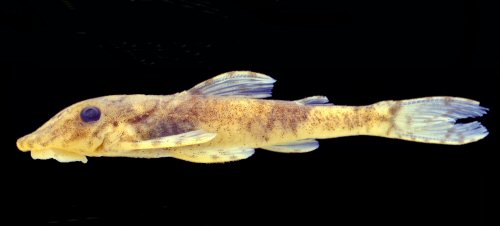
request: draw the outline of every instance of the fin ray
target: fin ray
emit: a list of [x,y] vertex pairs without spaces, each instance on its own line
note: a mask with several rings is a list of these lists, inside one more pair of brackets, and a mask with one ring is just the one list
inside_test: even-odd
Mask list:
[[263,98],[270,97],[272,92],[273,87],[276,80],[266,75],[249,71],[233,71],[222,74],[198,84],[189,90],[187,91],[194,95],[202,95],[225,96],[243,96],[251,98]]
[[463,98],[449,97],[431,97],[427,98],[422,98],[406,100],[400,102],[400,108],[394,119],[395,133],[403,139],[428,143],[448,144],[457,145],[478,141],[488,135],[487,129],[480,123],[476,121],[468,123],[455,123],[458,119],[479,117],[487,113],[488,109],[480,106],[478,102]]
[[285,153],[303,153],[312,151],[318,148],[320,143],[316,140],[312,139],[304,139],[306,140],[301,140],[288,143],[270,146],[262,147],[262,149],[263,149],[276,152]]
[[186,161],[198,163],[221,163],[242,160],[248,158],[254,154],[254,148],[232,148],[230,149],[223,149],[201,150],[174,150],[169,153],[171,157],[179,159]]
[[202,130],[196,130],[192,131],[175,135],[161,137],[142,141],[132,142],[120,142],[112,146],[111,149],[118,151],[128,151],[149,149],[166,148],[185,146],[204,143],[209,141],[216,137],[216,133],[209,133]]

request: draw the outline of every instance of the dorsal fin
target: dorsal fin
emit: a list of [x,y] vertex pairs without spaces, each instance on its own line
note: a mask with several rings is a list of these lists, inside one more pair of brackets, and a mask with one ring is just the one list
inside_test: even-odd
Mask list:
[[294,101],[300,104],[307,105],[317,105],[315,106],[322,105],[324,106],[333,105],[333,103],[329,103],[329,101],[327,97],[325,96],[310,96],[312,97],[308,97],[298,100]]
[[203,82],[191,88],[188,92],[194,95],[202,95],[225,96],[243,96],[251,98],[265,98],[271,96],[273,85],[276,80],[266,75],[249,71],[231,71],[214,77]]

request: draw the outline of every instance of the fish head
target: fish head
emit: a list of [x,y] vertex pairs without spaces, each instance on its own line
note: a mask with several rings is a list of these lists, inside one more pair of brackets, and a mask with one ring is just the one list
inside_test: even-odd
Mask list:
[[70,106],[59,112],[35,131],[18,139],[17,144],[18,149],[25,152],[30,151],[33,159],[55,159],[61,162],[71,162],[76,161],[87,162],[86,156],[100,156],[107,155],[106,148],[114,143],[119,142],[122,137],[130,136],[134,131],[127,122],[132,117],[145,111],[142,104],[137,104],[136,102],[144,99],[145,95],[117,95],[95,98],[79,102]]

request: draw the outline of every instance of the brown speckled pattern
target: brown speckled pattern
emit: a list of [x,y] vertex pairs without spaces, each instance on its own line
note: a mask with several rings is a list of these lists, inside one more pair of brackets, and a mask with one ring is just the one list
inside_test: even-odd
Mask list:
[[[118,156],[144,158],[173,157],[189,161],[206,163],[234,161],[247,158],[254,153],[254,149],[292,142],[305,139],[316,139],[358,135],[370,135],[433,143],[459,144],[476,141],[487,135],[474,137],[466,139],[464,133],[451,128],[442,133],[442,137],[438,140],[417,134],[411,129],[415,120],[415,106],[428,100],[433,101],[441,106],[455,106],[457,101],[472,104],[478,103],[467,99],[439,97],[424,98],[400,101],[384,101],[366,106],[308,106],[292,101],[278,101],[229,96],[214,96],[192,95],[192,92],[184,92],[173,95],[165,96],[126,95],[101,97],[80,102],[63,110],[33,133],[19,139],[17,145],[21,151],[36,150],[38,155],[43,156],[39,151],[48,150],[65,152],[85,156]],[[80,110],[93,105],[101,110],[101,119],[95,122],[85,123],[80,118]],[[208,136],[195,137],[188,142],[186,132],[199,131]],[[445,108],[441,113],[444,117],[454,112]],[[428,123],[421,119],[421,123]],[[453,136],[453,141],[448,140]],[[161,139],[165,137],[172,139]]]
[[296,134],[298,126],[306,121],[310,108],[299,105],[293,102],[260,100],[256,99],[249,99],[233,97],[205,97],[207,96],[186,95],[180,104],[174,107],[170,106],[165,107],[166,117],[158,120],[164,122],[166,121],[176,127],[183,127],[203,129],[219,134],[220,139],[228,139],[238,140],[238,137],[243,136],[251,137],[253,142],[269,140],[269,136],[276,132],[291,134]]
[[[305,106],[292,101],[279,101],[243,98],[239,97],[219,97],[194,95],[185,92],[169,96],[146,96],[140,95],[103,97],[82,102],[81,106],[76,105],[55,116],[56,120],[52,120],[40,129],[40,136],[31,136],[36,138],[22,144],[35,149],[33,143],[40,145],[57,144],[57,148],[66,149],[73,146],[84,147],[88,150],[76,150],[87,155],[124,155],[113,151],[113,144],[120,142],[136,142],[184,133],[195,130],[202,130],[218,134],[213,140],[207,143],[184,147],[128,153],[127,156],[135,157],[162,156],[181,154],[185,158],[187,152],[191,156],[204,155],[199,151],[204,151],[211,156],[217,155],[227,149],[248,148],[255,148],[290,142],[300,139],[313,138],[320,138],[367,133],[379,122],[390,117],[378,113],[374,106],[362,107],[316,106]],[[90,105],[94,105],[102,109],[102,119],[95,123],[83,123],[79,117],[79,110]],[[63,123],[56,122],[63,119]],[[156,145],[152,140],[151,145]]]
[[306,129],[307,133],[310,134],[310,138],[328,138],[355,135],[369,135],[374,128],[378,128],[381,124],[386,123],[392,124],[390,121],[390,113],[384,112],[381,108],[381,104],[373,104],[375,105],[363,106],[339,106],[315,107],[309,120],[309,125]]

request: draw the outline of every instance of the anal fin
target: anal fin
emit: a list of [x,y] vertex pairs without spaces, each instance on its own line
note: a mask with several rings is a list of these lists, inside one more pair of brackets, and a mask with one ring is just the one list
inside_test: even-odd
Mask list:
[[319,142],[313,139],[304,139],[306,140],[301,140],[283,144],[270,146],[262,147],[262,149],[263,149],[276,152],[285,153],[303,153],[312,151],[318,148],[319,146]]

